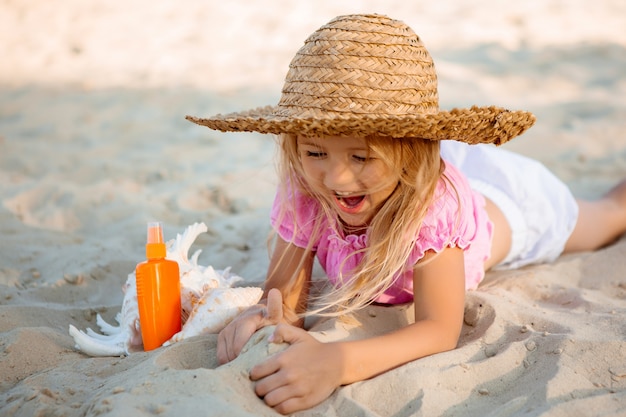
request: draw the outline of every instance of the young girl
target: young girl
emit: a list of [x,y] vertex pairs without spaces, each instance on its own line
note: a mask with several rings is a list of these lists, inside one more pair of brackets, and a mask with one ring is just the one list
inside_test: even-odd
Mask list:
[[[597,202],[575,201],[568,189],[539,163],[494,147],[524,132],[536,119],[528,112],[489,107],[443,111],[438,108],[437,82],[432,59],[414,32],[403,23],[378,15],[339,16],[311,35],[291,62],[279,105],[203,119],[188,116],[190,121],[223,131],[255,131],[278,135],[281,152],[280,185],[270,219],[278,235],[266,280],[264,302],[245,311],[218,335],[218,359],[223,363],[234,359],[255,331],[267,325],[277,325],[270,340],[291,346],[254,367],[250,373],[257,395],[276,410],[284,414],[310,407],[326,399],[338,386],[364,380],[418,358],[456,348],[463,321],[465,290],[476,288],[489,267],[513,267],[553,260],[564,252],[596,249],[612,241],[626,231],[626,180]],[[356,341],[320,343],[301,328],[306,314],[343,315],[373,302],[392,304],[414,302],[415,323],[379,337]],[[316,256],[327,275],[333,289],[312,305],[309,294],[313,262]]]

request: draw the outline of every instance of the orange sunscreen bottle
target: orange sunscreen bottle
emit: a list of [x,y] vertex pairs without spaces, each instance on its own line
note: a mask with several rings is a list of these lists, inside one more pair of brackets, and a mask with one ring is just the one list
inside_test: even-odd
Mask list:
[[163,238],[161,222],[149,222],[147,232],[146,261],[138,264],[136,268],[136,283],[141,332],[145,351],[153,350],[161,346],[175,334],[181,330],[181,301],[179,268],[177,262],[166,259],[166,248]]

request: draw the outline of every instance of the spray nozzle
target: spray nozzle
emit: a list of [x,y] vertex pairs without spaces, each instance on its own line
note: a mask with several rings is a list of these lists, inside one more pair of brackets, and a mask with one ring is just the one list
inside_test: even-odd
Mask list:
[[163,239],[163,235],[162,226],[161,222],[148,222],[147,233],[146,255],[148,259],[155,259],[164,258],[166,255],[166,248]]
[[163,243],[163,237],[162,226],[161,222],[148,222],[147,231],[147,244],[159,243]]

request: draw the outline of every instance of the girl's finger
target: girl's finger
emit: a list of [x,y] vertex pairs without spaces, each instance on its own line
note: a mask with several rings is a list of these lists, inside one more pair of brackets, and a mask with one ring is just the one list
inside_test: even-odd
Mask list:
[[276,327],[273,333],[269,337],[268,341],[275,344],[286,343],[291,344],[298,341],[300,338],[301,332],[305,332],[304,330],[290,325],[280,324],[276,326]]
[[298,404],[302,403],[303,399],[294,392],[293,387],[287,385],[283,385],[275,389],[263,396],[264,402],[270,407],[274,408],[279,412],[283,414],[288,413],[293,409],[297,409]]
[[267,320],[274,324],[275,324],[282,320],[283,316],[283,303],[282,294],[279,289],[274,288],[269,290],[267,298],[267,308],[266,315]]
[[[253,367],[252,367],[249,373],[249,376],[252,381],[258,381],[276,373],[276,372],[280,370],[280,364],[275,357],[271,357]],[[283,385],[275,382],[273,383],[271,381],[267,381],[259,387],[257,386],[256,390],[258,395],[262,396],[266,393],[278,386]],[[260,389],[262,391],[257,391]],[[262,388],[265,387],[265,390]]]

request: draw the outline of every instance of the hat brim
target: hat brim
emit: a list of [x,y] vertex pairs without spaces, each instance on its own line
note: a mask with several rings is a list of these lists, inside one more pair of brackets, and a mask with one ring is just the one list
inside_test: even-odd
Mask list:
[[486,143],[500,145],[523,133],[534,124],[536,118],[532,113],[525,111],[512,111],[495,106],[483,107],[474,106],[468,109],[456,109],[430,114],[375,116],[351,113],[342,114],[338,113],[316,118],[277,116],[278,107],[268,106],[254,109],[244,112],[239,112],[205,118],[186,116],[189,121],[216,130],[228,132],[257,132],[265,134],[299,134],[307,136],[327,135],[331,136],[354,135],[365,136],[374,135],[397,138],[412,137],[433,140],[455,140],[471,144]]

